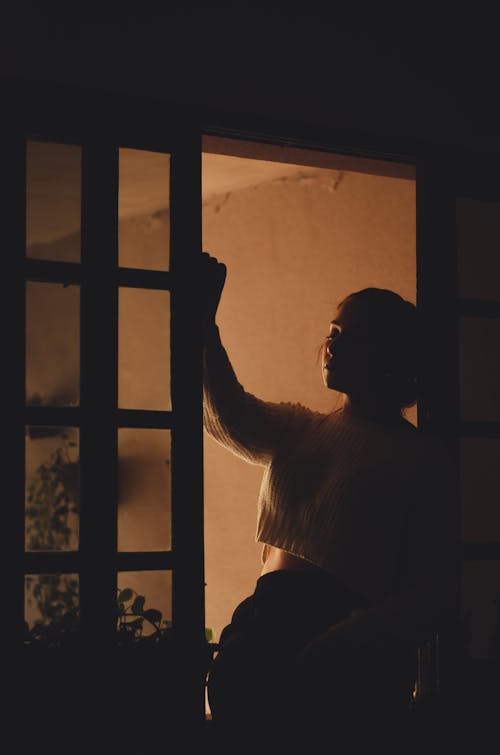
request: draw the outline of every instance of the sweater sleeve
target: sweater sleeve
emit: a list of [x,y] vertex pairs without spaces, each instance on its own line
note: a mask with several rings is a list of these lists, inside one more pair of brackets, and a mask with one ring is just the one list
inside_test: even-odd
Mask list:
[[295,428],[306,423],[313,412],[300,404],[292,403],[272,403],[261,400],[246,391],[238,381],[226,352],[221,342],[218,329],[215,325],[206,337],[204,351],[203,415],[205,431],[220,444],[243,459],[255,464],[266,465],[276,451],[282,438]]

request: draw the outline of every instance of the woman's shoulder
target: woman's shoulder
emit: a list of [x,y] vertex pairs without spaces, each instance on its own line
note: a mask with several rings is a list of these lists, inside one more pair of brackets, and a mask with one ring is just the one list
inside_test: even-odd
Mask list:
[[303,404],[300,402],[285,401],[275,405],[292,416],[303,421],[313,423],[320,422],[327,418],[328,414],[312,408]]
[[[326,415],[300,402],[294,401],[282,401],[280,402],[264,402],[265,410],[268,423],[276,425],[279,429],[280,439],[279,446],[297,443],[300,438],[308,438],[312,435],[317,434],[320,424]],[[251,410],[251,404],[248,408]],[[257,402],[262,405],[261,401]]]
[[383,423],[352,416],[345,412],[340,411],[330,414],[331,421],[347,425],[350,432],[357,432],[372,447],[387,449],[402,459],[406,458],[410,461],[419,465],[435,464],[441,462],[446,463],[449,456],[449,451],[445,442],[439,435],[414,424],[404,417],[397,421],[389,423]]

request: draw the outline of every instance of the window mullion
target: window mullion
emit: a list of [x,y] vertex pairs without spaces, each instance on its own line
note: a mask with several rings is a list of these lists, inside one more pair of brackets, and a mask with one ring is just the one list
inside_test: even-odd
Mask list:
[[87,643],[103,650],[113,642],[115,632],[117,515],[117,441],[116,420],[117,398],[117,324],[118,320],[116,275],[117,257],[118,149],[110,144],[96,141],[84,145],[82,172],[82,253],[83,280],[81,300],[81,504],[80,545],[82,556],[82,568],[80,579],[82,632]]

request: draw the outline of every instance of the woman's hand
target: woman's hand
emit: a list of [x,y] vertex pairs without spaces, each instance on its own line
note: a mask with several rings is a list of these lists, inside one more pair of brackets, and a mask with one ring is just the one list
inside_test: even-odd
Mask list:
[[225,265],[206,252],[202,252],[200,275],[202,283],[203,306],[202,308],[203,326],[206,333],[215,323],[215,319],[222,292],[225,284],[227,269]]

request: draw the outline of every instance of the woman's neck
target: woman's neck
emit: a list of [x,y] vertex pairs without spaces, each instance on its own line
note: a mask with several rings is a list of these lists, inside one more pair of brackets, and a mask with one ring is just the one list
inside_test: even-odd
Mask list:
[[342,411],[352,416],[368,420],[385,424],[400,424],[403,420],[400,408],[391,404],[373,400],[366,398],[362,399],[344,394]]

